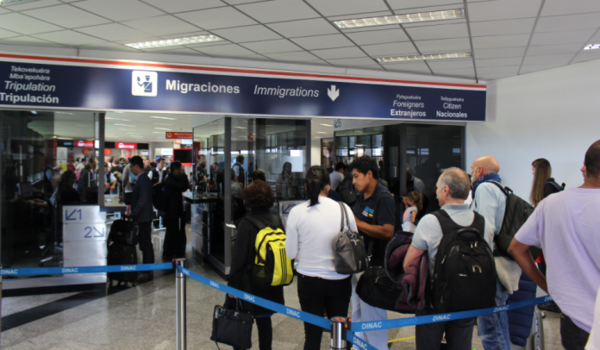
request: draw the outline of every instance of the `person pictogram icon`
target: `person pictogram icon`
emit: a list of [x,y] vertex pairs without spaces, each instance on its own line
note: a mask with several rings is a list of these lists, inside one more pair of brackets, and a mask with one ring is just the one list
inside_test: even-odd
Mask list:
[[144,89],[144,93],[151,93],[152,91],[152,84],[153,84],[150,80],[150,75],[145,75],[145,77],[146,81],[142,81],[138,75],[137,79],[138,83],[137,84]]

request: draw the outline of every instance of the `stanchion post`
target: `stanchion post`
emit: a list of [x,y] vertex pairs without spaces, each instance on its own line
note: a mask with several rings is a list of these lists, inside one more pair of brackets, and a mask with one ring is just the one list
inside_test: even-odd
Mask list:
[[[186,350],[186,276],[182,273],[176,270],[176,350]],[[175,259],[175,265],[187,268],[187,264],[186,259],[183,258],[179,259]]]
[[334,317],[330,319],[331,321],[331,350],[346,350],[346,341],[345,332],[346,326],[346,318],[342,317]]

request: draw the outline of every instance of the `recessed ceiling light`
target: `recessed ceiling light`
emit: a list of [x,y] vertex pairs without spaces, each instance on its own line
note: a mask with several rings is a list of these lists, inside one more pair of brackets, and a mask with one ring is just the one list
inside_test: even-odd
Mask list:
[[132,127],[135,127],[135,125],[119,124],[113,124],[116,126]]
[[105,120],[110,120],[125,121],[130,121],[130,120],[115,118],[109,117],[105,117]]
[[343,29],[371,26],[375,26],[396,24],[420,22],[457,19],[464,18],[464,9],[456,9],[454,10],[448,10],[427,12],[408,14],[389,16],[375,17],[334,21],[334,24]]
[[600,44],[590,44],[586,46],[585,45],[584,50],[589,50],[600,49]]
[[173,124],[165,123],[154,123],[152,124],[159,125],[171,125]]
[[451,53],[431,54],[410,56],[388,57],[384,57],[376,58],[377,61],[381,63],[401,62],[406,61],[429,60],[441,59],[462,58],[472,57],[471,52],[462,52],[460,53]]
[[217,36],[213,35],[203,35],[199,36],[195,36],[162,40],[150,41],[133,43],[125,44],[126,46],[139,49],[174,46],[194,44],[199,44],[209,42],[222,41],[223,39]]
[[150,118],[158,119],[173,120],[177,120],[177,118],[166,117],[160,116],[150,116]]

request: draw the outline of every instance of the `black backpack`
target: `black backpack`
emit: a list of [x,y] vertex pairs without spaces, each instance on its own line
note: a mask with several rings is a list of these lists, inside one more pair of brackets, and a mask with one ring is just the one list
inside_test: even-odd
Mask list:
[[474,211],[474,222],[469,226],[464,227],[455,223],[443,209],[432,213],[439,221],[443,234],[436,256],[433,274],[430,278],[431,298],[435,311],[441,313],[464,311],[495,307],[495,302],[497,274],[492,250],[484,239],[485,221],[484,217]]
[[152,187],[152,201],[154,208],[160,211],[162,211],[165,209],[167,200],[166,190],[164,184],[165,183],[161,183],[156,185]]
[[[495,237],[496,248],[500,254],[507,257],[511,257],[508,253],[508,249],[515,235],[527,220],[534,210],[533,206],[521,198],[515,195],[511,189],[507,187],[505,187],[494,181],[488,182],[496,185],[506,196],[506,201],[505,212],[500,231]],[[533,255],[536,256],[535,252],[531,251]]]
[[358,192],[356,190],[352,182],[353,182],[352,176],[347,176],[337,185],[336,192],[340,195],[341,201],[352,207],[356,201]]

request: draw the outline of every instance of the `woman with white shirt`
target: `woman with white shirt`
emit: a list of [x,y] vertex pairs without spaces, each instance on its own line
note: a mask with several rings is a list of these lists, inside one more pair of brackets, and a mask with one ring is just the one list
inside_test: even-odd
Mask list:
[[[325,169],[319,166],[313,166],[308,170],[305,180],[306,195],[310,200],[294,207],[289,214],[286,227],[286,252],[289,258],[297,260],[298,286],[299,300],[303,311],[322,316],[326,313],[328,318],[336,316],[347,317],[348,309],[351,296],[351,276],[336,273],[334,264],[333,241],[340,232],[340,225],[342,218],[341,208],[339,203],[327,197],[330,187],[330,179]],[[305,323],[305,339],[304,350],[320,349],[323,328]],[[357,232],[356,222],[351,210],[347,205],[343,204],[348,219],[351,231]]]

